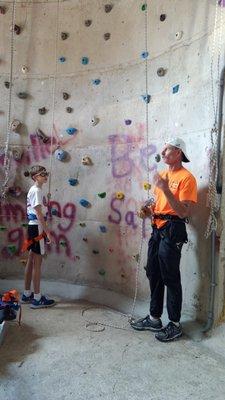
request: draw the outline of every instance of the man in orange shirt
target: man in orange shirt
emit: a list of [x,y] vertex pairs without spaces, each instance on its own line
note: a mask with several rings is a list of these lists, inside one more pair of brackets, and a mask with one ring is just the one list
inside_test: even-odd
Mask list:
[[[182,329],[180,323],[182,300],[182,290],[180,274],[180,265],[181,251],[183,244],[187,242],[186,222],[191,213],[192,205],[197,202],[197,186],[195,178],[188,170],[183,167],[182,162],[189,162],[186,152],[186,147],[184,141],[178,138],[170,138],[166,143],[161,154],[164,162],[168,165],[168,169],[154,176],[155,189],[154,192],[155,196],[155,200],[154,204],[142,206],[140,213],[140,218],[151,217],[153,229],[149,242],[146,274],[150,283],[151,298],[150,303],[150,315],[130,324],[135,330],[148,330],[157,332],[156,338],[164,343],[179,338],[182,334]],[[166,285],[167,289],[167,310],[170,323],[163,329],[161,318],[163,312],[164,290]]]

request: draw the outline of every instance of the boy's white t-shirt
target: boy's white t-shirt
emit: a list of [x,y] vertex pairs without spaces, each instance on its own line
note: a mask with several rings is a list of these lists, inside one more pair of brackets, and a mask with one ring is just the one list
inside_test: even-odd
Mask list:
[[[33,185],[28,192],[27,199],[27,214],[33,214],[37,216],[37,215],[36,211],[34,207],[41,205],[43,209],[44,206],[43,201],[43,194],[42,189],[38,187],[35,185]],[[29,220],[29,225],[36,225],[40,224],[40,223],[37,218],[33,220]],[[46,213],[44,209],[43,211],[43,215],[47,214]]]

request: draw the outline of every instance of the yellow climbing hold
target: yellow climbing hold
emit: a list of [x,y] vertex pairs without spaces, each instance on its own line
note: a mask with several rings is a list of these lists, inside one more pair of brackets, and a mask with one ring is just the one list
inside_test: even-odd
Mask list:
[[144,190],[150,190],[151,188],[151,184],[147,182],[144,182],[143,185]]
[[116,198],[119,200],[123,200],[125,197],[124,193],[122,192],[116,192]]

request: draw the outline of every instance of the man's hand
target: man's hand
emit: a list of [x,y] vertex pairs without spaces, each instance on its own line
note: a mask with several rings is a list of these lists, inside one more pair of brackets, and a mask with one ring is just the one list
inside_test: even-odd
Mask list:
[[152,209],[154,209],[154,205],[147,205],[149,206],[143,205],[140,210],[140,211],[137,212],[137,215],[142,219],[149,217],[153,214],[154,210]]
[[169,191],[169,180],[167,174],[165,179],[163,179],[157,172],[154,176],[153,180],[156,187],[157,187],[163,191],[165,193]]

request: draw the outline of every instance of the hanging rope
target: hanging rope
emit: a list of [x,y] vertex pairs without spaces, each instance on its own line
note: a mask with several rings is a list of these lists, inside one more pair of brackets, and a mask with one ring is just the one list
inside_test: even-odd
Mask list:
[[52,109],[51,128],[51,132],[50,151],[49,172],[50,172],[49,176],[48,185],[48,201],[50,201],[51,195],[51,190],[52,174],[52,170],[53,150],[53,134],[55,127],[54,129],[55,111],[55,105],[56,85],[58,66],[58,62],[57,58],[58,54],[58,49],[59,29],[59,8],[60,0],[57,0],[56,22],[55,31],[55,38],[56,36],[55,45],[55,50],[54,54],[55,60],[55,64],[53,80],[52,102]]
[[9,148],[10,138],[10,127],[11,119],[12,97],[12,88],[13,72],[14,50],[14,38],[15,34],[14,29],[16,13],[16,0],[14,0],[12,4],[11,30],[10,53],[10,73],[9,80],[10,84],[9,89],[8,110],[7,115],[7,126],[6,141],[4,151],[4,162],[3,166],[4,170],[4,179],[3,184],[1,190],[1,198],[5,199],[7,194],[9,178],[10,164],[11,159],[10,154]]
[[[209,174],[208,197],[208,205],[210,210],[209,215],[207,226],[205,233],[205,237],[207,238],[211,235],[212,231],[216,231],[217,227],[217,219],[216,214],[220,208],[216,184],[217,184],[218,172],[218,156],[217,152],[218,144],[218,120],[219,98],[219,89],[220,71],[222,43],[223,17],[223,11],[217,0],[216,0],[215,11],[214,29],[213,33],[212,56],[210,67],[211,87],[212,112],[213,124],[210,135],[211,145],[210,155]],[[214,72],[216,66],[216,76],[214,79]],[[218,53],[216,58],[216,48]],[[218,30],[218,24],[219,26],[219,33]],[[220,13],[218,12],[220,8]]]

